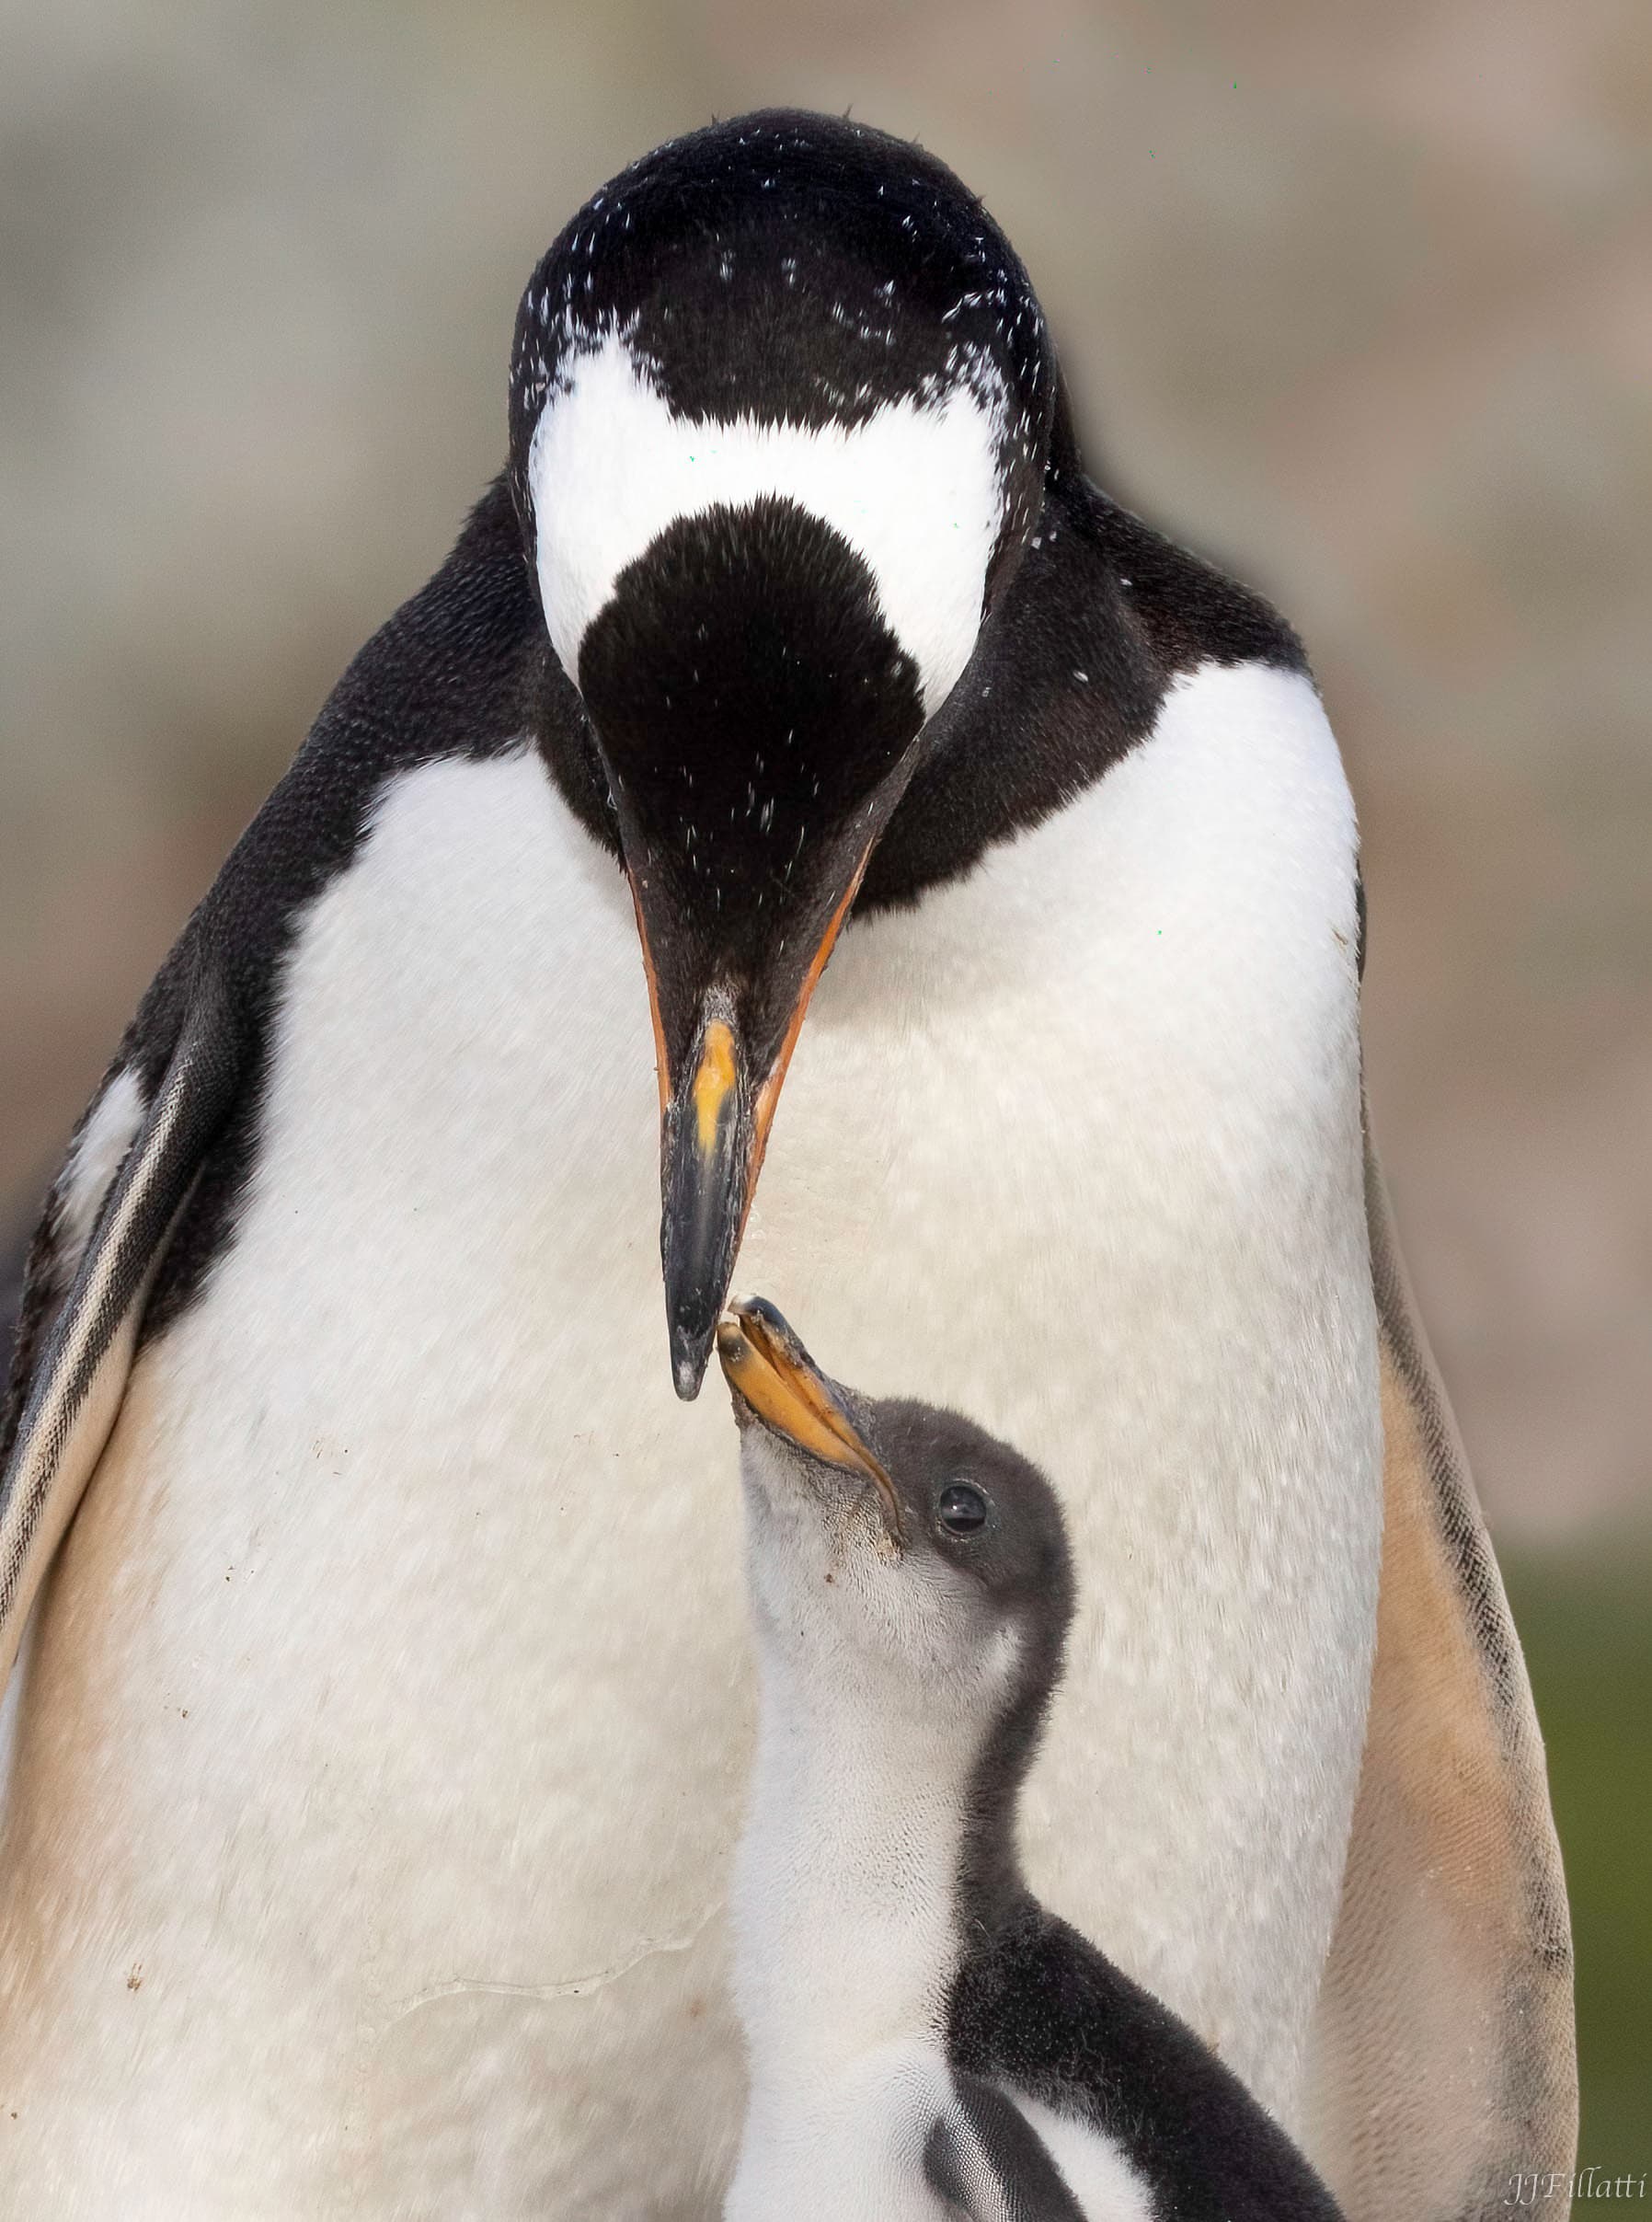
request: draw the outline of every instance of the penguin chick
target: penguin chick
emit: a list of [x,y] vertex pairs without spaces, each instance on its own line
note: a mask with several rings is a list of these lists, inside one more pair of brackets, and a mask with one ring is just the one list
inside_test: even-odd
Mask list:
[[1074,1598],[1070,1554],[1056,1493],[1036,1467],[965,1419],[918,1402],[864,1399],[824,1376],[775,1308],[751,1300],[724,1313],[717,1345],[741,1433],[749,1579],[760,1679],[759,1742],[734,1894],[735,1991],[749,2049],[751,2095],[727,2222],[912,2222],[960,2214],[983,2222],[1337,2222],[1336,2203],[1286,2135],[1193,2032],[1028,1892],[1016,1856],[1016,1804],[1059,1676]]

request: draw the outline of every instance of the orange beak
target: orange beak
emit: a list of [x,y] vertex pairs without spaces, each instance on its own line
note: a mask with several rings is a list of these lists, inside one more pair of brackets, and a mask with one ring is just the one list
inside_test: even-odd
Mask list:
[[814,1459],[870,1479],[877,1492],[886,1527],[898,1544],[903,1536],[900,1501],[889,1473],[865,1441],[839,1397],[779,1311],[762,1298],[733,1304],[719,1318],[717,1332],[717,1353],[732,1393],[766,1426]]
[[871,844],[832,914],[801,982],[780,1046],[763,1072],[752,1073],[734,996],[726,985],[715,985],[705,995],[697,1030],[680,1073],[669,1071],[657,987],[645,929],[642,936],[652,1004],[660,1076],[663,1211],[661,1246],[674,1382],[680,1398],[693,1399],[701,1385],[755,1191],[786,1070],[812,996],[859,887]]

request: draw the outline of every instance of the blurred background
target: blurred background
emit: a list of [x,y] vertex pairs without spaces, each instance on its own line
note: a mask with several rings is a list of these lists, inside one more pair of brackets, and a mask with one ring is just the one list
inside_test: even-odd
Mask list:
[[68,1131],[150,973],[358,644],[432,570],[504,452],[505,369],[519,289],[574,206],[634,154],[716,115],[775,102],[839,109],[925,142],[981,191],[1018,246],[1044,298],[1105,485],[1279,600],[1306,636],[1360,803],[1371,918],[1365,1007],[1371,1096],[1413,1272],[1474,1461],[1531,1658],[1574,1898],[1584,2072],[1583,2164],[1652,2166],[1652,11],[1644,0],[538,0],[4,1],[0,58],[0,1228],[26,1226]]

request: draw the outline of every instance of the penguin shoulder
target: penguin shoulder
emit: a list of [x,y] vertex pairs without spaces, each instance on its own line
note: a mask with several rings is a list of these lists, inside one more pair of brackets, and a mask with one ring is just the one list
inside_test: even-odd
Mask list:
[[[1193,676],[1251,670],[1296,682],[1318,712],[1306,657],[1294,630],[1265,598],[1112,501],[1073,464],[1050,473],[1038,518],[1014,574],[981,631],[972,658],[931,726],[917,770],[866,872],[858,907],[863,913],[917,900],[928,886],[962,877],[992,848],[1064,812],[1158,731],[1168,701]],[[1232,723],[1227,695],[1219,686],[1195,715]]]
[[1001,1920],[976,1931],[979,1942],[960,1969],[952,1997],[950,2040],[955,2068],[1006,2092],[1057,2165],[1086,2214],[1132,2211],[1107,2202],[1140,2195],[1145,2214],[1222,2213],[1232,2222],[1339,2222],[1338,2207],[1305,2158],[1217,2055],[1155,1997],[1128,1977],[1076,1931],[1027,1897]]

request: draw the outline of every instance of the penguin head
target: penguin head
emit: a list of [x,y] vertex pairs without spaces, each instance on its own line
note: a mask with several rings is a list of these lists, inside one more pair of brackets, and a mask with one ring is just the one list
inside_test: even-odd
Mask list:
[[1006,1772],[1018,1779],[1057,1677],[1073,1596],[1071,1561],[1061,1509],[1052,1488],[1036,1466],[966,1418],[915,1400],[865,1399],[824,1376],[777,1309],[760,1299],[733,1305],[718,1323],[717,1348],[740,1428],[753,1602],[797,1674],[870,1689],[890,1719],[939,1719],[935,1709],[953,1706],[1004,1753],[1006,1722],[1015,1721]]
[[728,122],[659,149],[591,197],[535,271],[519,314],[512,382],[512,484],[551,646],[582,700],[635,905],[652,1002],[661,1091],[664,1272],[678,1393],[698,1391],[793,1042],[867,863],[1031,535],[1041,500],[1057,379],[1041,315],[1014,250],[955,177],[930,155],[859,125],[778,111]]

